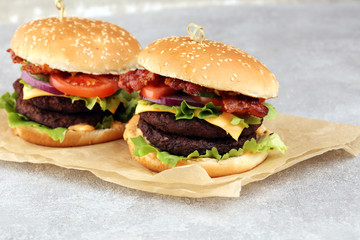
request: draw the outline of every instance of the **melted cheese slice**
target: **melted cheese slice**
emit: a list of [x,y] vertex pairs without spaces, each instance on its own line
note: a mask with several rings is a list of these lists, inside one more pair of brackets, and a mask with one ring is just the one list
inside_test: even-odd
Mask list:
[[[231,124],[232,118],[233,120],[233,115],[228,113],[223,113],[217,117],[210,117],[202,119],[225,130],[228,134],[229,134],[237,141],[244,128],[241,124],[235,125]],[[136,114],[143,112],[150,112],[148,111],[157,112],[170,112],[174,114],[176,114],[176,110],[174,109],[167,110],[154,107],[151,105],[147,105],[138,103],[135,113]],[[194,114],[196,118],[200,110],[195,110]]]
[[[69,98],[68,96],[64,95],[56,95],[36,88],[30,88],[24,87],[23,90],[23,99],[26,100],[37,97],[48,96],[55,96]],[[115,114],[116,110],[120,104],[122,102],[118,101],[116,108],[107,109],[114,114]]]
[[56,95],[36,88],[31,88],[24,87],[23,90],[23,99],[26,100],[37,97],[46,96],[56,96],[67,97],[64,95]]

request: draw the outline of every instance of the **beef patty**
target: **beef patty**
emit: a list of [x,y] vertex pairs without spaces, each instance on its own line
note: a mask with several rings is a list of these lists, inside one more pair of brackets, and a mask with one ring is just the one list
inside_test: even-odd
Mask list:
[[[84,112],[82,111],[76,112],[77,108],[81,108],[79,104],[75,104],[74,110],[71,110],[72,104],[70,99],[62,97],[36,97],[38,98],[42,98],[42,100],[35,100],[36,98],[25,100],[23,98],[22,84],[17,81],[14,84],[14,88],[18,95],[16,106],[16,111],[21,114],[36,122],[51,128],[62,127],[67,128],[72,125],[81,124],[88,124],[94,126],[103,119],[106,114],[110,114],[110,112],[107,112],[95,110],[88,110]],[[45,99],[51,99],[54,98],[58,98],[52,103],[58,106],[53,106],[48,109],[44,109],[44,106],[49,106],[50,103],[46,103],[39,107],[34,103],[45,102]],[[64,111],[64,109],[69,110],[68,112]],[[77,101],[74,103],[81,102],[83,101]]]
[[[141,118],[149,124],[155,127],[155,128],[164,132],[180,135],[187,136],[205,138],[215,139],[222,138],[232,138],[226,131],[219,127],[211,124],[203,119],[194,118],[190,120],[184,119],[176,120],[174,114],[166,112],[143,112],[139,114]],[[251,125],[243,130],[241,136],[246,136],[254,132],[260,127],[261,123],[256,125]]]
[[[237,141],[230,137],[220,138],[208,138],[196,136],[188,136],[177,134],[172,132],[178,132],[171,128],[171,132],[167,132],[166,132],[150,124],[142,118],[141,113],[138,125],[144,136],[150,143],[162,151],[166,151],[172,154],[183,156],[187,156],[188,155],[196,150],[201,154],[205,154],[206,150],[210,150],[214,147],[216,147],[220,155],[227,153],[232,149],[237,149],[241,148],[246,141],[256,137],[255,129],[252,133],[249,133],[245,135],[242,134]],[[190,129],[193,121],[197,127],[197,120],[194,121],[195,118],[191,120],[185,120]],[[179,124],[182,125],[183,123]]]

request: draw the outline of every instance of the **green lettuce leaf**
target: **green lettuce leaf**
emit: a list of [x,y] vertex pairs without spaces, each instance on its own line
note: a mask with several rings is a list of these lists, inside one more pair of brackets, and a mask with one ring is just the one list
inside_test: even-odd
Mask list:
[[243,148],[245,151],[252,152],[260,152],[278,150],[283,154],[284,154],[287,148],[285,144],[283,142],[278,134],[274,133],[267,133],[262,136],[256,141],[254,138],[249,141],[245,141]]
[[231,157],[238,156],[245,151],[250,152],[259,152],[270,151],[278,149],[282,153],[286,152],[286,147],[277,134],[273,133],[269,133],[256,140],[254,138],[249,141],[246,141],[242,148],[236,149],[232,149],[227,153],[223,155],[220,155],[215,147],[210,150],[206,150],[206,154],[202,155],[195,151],[187,156],[179,156],[171,154],[165,151],[161,151],[156,148],[145,141],[145,139],[141,136],[135,138],[131,138],[131,141],[135,144],[135,149],[133,153],[136,156],[141,157],[153,152],[156,153],[157,158],[164,164],[168,164],[173,167],[176,165],[179,160],[184,159],[202,157],[214,158],[219,161],[227,159]]
[[195,107],[188,104],[185,100],[181,102],[181,106],[169,106],[158,104],[153,104],[150,102],[142,100],[141,103],[146,105],[151,104],[151,106],[157,108],[167,110],[171,110],[175,109],[177,111],[176,112],[175,116],[176,120],[183,119],[192,119],[195,115],[195,110],[200,110],[197,117],[200,119],[203,119],[209,117],[216,117],[220,115],[221,113],[220,108],[222,107],[215,106],[212,102],[208,103],[203,107]]
[[44,132],[48,134],[53,140],[62,142],[64,140],[66,132],[67,132],[67,128],[63,128],[59,127],[53,129],[35,122],[28,119],[28,118],[21,114],[14,112],[10,112],[12,113],[8,113],[8,119],[10,128],[24,126],[34,127],[36,128],[42,133]]
[[273,105],[269,103],[264,103],[264,104],[269,110],[268,114],[264,117],[264,119],[271,120],[277,119],[276,118],[278,115],[278,113]]
[[40,81],[47,82],[49,82],[49,76],[44,74],[31,74],[29,73],[31,76]]
[[0,97],[0,107],[1,109],[5,109],[8,113],[11,112],[16,112],[16,100],[18,96],[17,92],[14,92],[11,96],[8,92],[4,94]]
[[129,121],[134,114],[135,112],[136,107],[138,103],[136,99],[138,98],[139,94],[139,92],[133,92],[130,94],[126,91],[125,90],[121,90],[117,95],[118,99],[121,101],[122,105],[118,109],[115,114],[115,118],[120,121],[125,123]]
[[108,115],[110,116],[104,116],[104,117],[101,122],[97,123],[95,127],[95,129],[103,129],[110,128],[113,122],[114,122],[114,118],[113,115]]

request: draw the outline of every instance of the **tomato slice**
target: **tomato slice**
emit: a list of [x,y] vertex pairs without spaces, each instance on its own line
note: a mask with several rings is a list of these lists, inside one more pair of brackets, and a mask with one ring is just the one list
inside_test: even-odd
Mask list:
[[50,84],[60,91],[66,94],[75,96],[84,97],[99,97],[101,98],[109,96],[113,94],[119,89],[116,76],[106,75],[78,74],[74,76],[62,74],[51,74],[49,80]]
[[155,99],[153,100],[166,96],[173,94],[177,91],[176,90],[171,88],[168,86],[162,83],[158,83],[156,84],[149,84],[142,88],[141,92],[140,92],[142,96],[146,97],[144,98]]
[[222,98],[213,98],[197,96],[191,96],[194,100],[201,103],[205,105],[210,102],[211,102],[216,106],[221,106],[221,111],[224,111],[224,107],[223,105]]

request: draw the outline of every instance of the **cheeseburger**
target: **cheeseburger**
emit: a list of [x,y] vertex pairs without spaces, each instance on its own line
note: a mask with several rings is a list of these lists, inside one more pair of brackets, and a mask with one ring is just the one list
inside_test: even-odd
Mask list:
[[18,27],[11,41],[11,47],[8,51],[11,55],[13,62],[21,65],[21,77],[13,83],[15,91],[12,95],[6,93],[1,98],[0,106],[8,111],[9,124],[16,134],[27,141],[40,145],[62,147],[86,145],[105,142],[121,138],[126,124],[135,109],[136,102],[127,91],[120,89],[117,82],[120,75],[137,68],[137,56],[141,49],[137,40],[128,32],[119,26],[104,21],[73,17],[66,17],[60,18],[53,17],[33,21]]
[[267,156],[269,151],[278,149],[283,153],[286,148],[279,136],[265,129],[262,125],[263,119],[273,119],[277,114],[272,105],[265,103],[266,99],[277,97],[278,91],[278,83],[274,75],[262,64],[252,56],[234,47],[218,42],[202,39],[196,39],[187,36],[163,38],[154,42],[141,51],[138,57],[138,62],[145,69],[138,69],[120,76],[119,85],[130,92],[140,90],[140,100],[135,111],[136,115],[132,118],[126,127],[124,137],[134,158],[145,167],[157,172],[174,167],[191,164],[197,164],[204,168],[211,177],[216,177],[244,172],[253,168],[262,162]]

